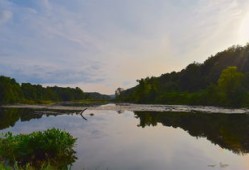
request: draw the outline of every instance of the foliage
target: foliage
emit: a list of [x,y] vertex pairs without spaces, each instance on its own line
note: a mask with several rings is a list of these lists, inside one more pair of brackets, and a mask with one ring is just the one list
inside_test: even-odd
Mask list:
[[[13,169],[11,166],[5,165],[1,163],[0,164],[0,169],[3,170],[13,170],[11,169],[20,170],[35,170],[38,168],[33,166],[32,166],[29,164],[26,165],[22,167],[17,165],[18,164],[15,164]],[[40,168],[39,166],[39,170],[54,170],[58,169],[58,168],[49,164],[43,164]],[[71,169],[69,168],[68,168],[66,169]]]
[[109,95],[101,94],[97,92],[87,92],[85,93],[87,97],[87,99],[92,99],[97,100],[101,101],[99,100],[106,101],[111,99],[111,97]]
[[73,148],[76,139],[72,137],[69,133],[53,128],[42,132],[40,131],[29,134],[24,134],[14,135],[9,132],[5,134],[0,139],[0,161],[7,162],[9,166],[15,166],[16,162],[17,166],[24,167],[28,165],[39,168],[50,165],[59,169],[66,169],[66,167],[74,162],[76,158],[75,156],[75,152]]
[[108,104],[108,100],[94,100],[89,99],[85,100],[73,101],[65,102],[56,103],[62,106],[86,106],[84,107],[93,106],[97,106],[101,105]]
[[86,93],[82,91],[79,87],[74,88],[66,87],[56,87],[58,86],[50,87],[43,87],[40,85],[35,85],[28,83],[24,83],[20,84],[15,81],[15,79],[12,79],[8,77],[2,76],[0,76],[0,105],[3,104],[23,103],[32,104],[38,103],[39,104],[50,104],[54,102],[76,101],[89,100],[100,100],[104,101],[112,99],[110,97],[110,96],[94,92],[92,93]]
[[68,87],[66,88],[54,86],[55,87],[47,87],[45,88],[40,85],[33,85],[29,83],[22,83],[21,86],[22,91],[26,100],[37,101],[47,100],[56,101],[70,101],[75,100],[86,99],[86,97],[83,91],[79,88],[78,87],[74,88],[70,88]]
[[20,84],[15,81],[15,79],[12,79],[8,77],[2,76],[0,76],[0,104],[8,104],[19,103],[36,104],[34,103],[43,104],[50,104],[54,102],[69,101],[95,100],[110,100],[110,96],[104,95],[97,93],[86,93],[82,91],[79,87],[73,88],[65,87],[67,88],[54,86],[55,87],[43,87],[40,85],[33,85],[29,83],[24,83]]
[[220,52],[206,60],[203,64],[200,64],[195,62],[189,65],[184,69],[179,72],[174,72],[163,74],[159,77],[154,77],[138,80],[138,85],[127,90],[122,91],[116,98],[117,101],[122,102],[147,103],[174,104],[206,105],[210,105],[234,107],[249,107],[249,43],[244,47],[234,46],[222,52]]
[[242,85],[243,73],[237,71],[237,67],[233,66],[232,66],[223,70],[218,80],[218,86],[222,91],[223,89],[224,93],[228,93],[233,92]]
[[233,66],[232,68],[232,66],[223,70],[218,81],[218,87],[220,95],[222,96],[228,105],[233,105],[233,106],[242,102],[243,102],[243,100],[245,92],[242,82],[244,78],[244,74],[240,72],[237,71],[237,67]]
[[0,77],[0,105],[1,103],[3,104],[10,103],[14,103],[18,101],[23,99],[23,96],[20,85],[13,79],[7,77],[1,76]]

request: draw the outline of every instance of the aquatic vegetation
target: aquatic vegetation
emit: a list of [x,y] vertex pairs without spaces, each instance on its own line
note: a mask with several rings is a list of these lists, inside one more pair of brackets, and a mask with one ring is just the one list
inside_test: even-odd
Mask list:
[[25,167],[27,166],[39,168],[51,166],[55,169],[67,169],[67,166],[70,165],[77,159],[75,155],[76,152],[73,149],[76,139],[67,132],[57,129],[53,128],[45,131],[40,131],[29,134],[24,134],[14,135],[10,132],[3,134],[0,140],[0,160],[4,165],[6,164],[11,167],[17,166],[20,167]]

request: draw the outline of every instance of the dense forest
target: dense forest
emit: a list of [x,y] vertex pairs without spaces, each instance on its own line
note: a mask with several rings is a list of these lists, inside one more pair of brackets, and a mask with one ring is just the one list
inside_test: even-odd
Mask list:
[[205,62],[201,64],[195,62],[189,65],[184,69],[179,72],[174,72],[163,74],[158,77],[148,77],[143,79],[137,80],[138,85],[132,88],[122,91],[120,87],[116,92],[116,100],[122,102],[144,103],[175,104],[205,105],[207,105],[234,107],[249,107],[249,45],[248,43],[245,47],[237,46],[233,46],[208,58]]
[[44,103],[55,102],[70,101],[91,100],[107,100],[109,99],[107,95],[102,95],[98,93],[86,93],[82,91],[79,87],[74,88],[66,87],[56,87],[58,86],[50,87],[44,87],[40,85],[33,85],[29,83],[23,83],[21,84],[17,83],[15,79],[3,76],[0,76],[0,104],[26,103]]

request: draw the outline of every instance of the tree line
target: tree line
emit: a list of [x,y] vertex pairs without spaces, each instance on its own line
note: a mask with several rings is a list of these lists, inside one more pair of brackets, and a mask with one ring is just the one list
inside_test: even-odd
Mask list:
[[184,69],[179,72],[174,72],[163,74],[159,77],[148,77],[143,79],[137,80],[138,85],[132,88],[116,93],[116,100],[122,102],[146,103],[173,104],[207,105],[238,107],[249,107],[249,45],[248,43],[245,47],[237,46],[233,46],[208,58],[205,62],[201,64],[195,62],[189,65]]
[[4,76],[0,76],[0,104],[24,103],[36,103],[50,101],[74,101],[86,99],[87,99],[91,98],[78,87],[74,88],[66,87],[58,87],[57,86],[51,87],[43,87],[40,85],[35,85],[28,83],[20,83],[22,84],[17,83],[15,79],[8,77]]

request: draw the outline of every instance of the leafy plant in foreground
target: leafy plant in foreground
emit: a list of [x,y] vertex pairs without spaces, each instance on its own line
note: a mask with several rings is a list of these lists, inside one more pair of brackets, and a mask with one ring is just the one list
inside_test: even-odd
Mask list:
[[5,134],[0,139],[0,161],[8,164],[8,165],[13,167],[15,165],[23,167],[29,165],[33,167],[38,167],[39,169],[43,166],[51,165],[57,169],[67,169],[67,166],[72,164],[76,159],[75,152],[73,149],[76,139],[67,132],[57,129],[53,128],[45,131],[40,131],[29,134],[24,134],[14,135],[9,132]]

